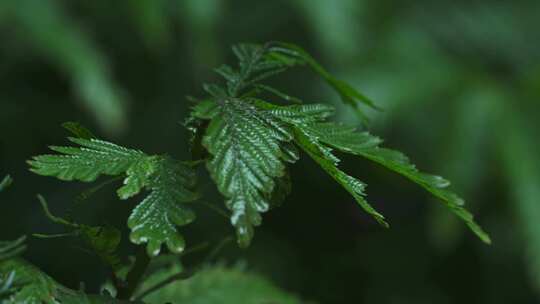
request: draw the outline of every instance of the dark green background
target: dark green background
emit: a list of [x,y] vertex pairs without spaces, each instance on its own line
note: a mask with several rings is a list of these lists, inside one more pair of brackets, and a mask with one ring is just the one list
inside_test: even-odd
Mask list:
[[[116,201],[113,186],[75,207],[73,198],[89,185],[66,183],[30,174],[24,160],[47,151],[47,144],[63,144],[65,133],[59,126],[64,121],[80,121],[106,139],[153,153],[168,153],[180,159],[188,159],[187,132],[180,126],[188,111],[187,95],[202,96],[201,83],[217,79],[211,70],[222,62],[233,62],[229,46],[239,42],[291,41],[304,47],[333,72],[372,98],[385,111],[369,112],[371,132],[386,138],[386,145],[406,152],[422,170],[441,174],[453,181],[453,189],[465,197],[470,208],[493,239],[493,246],[484,245],[455,218],[420,188],[364,160],[345,158],[344,169],[368,183],[369,200],[390,220],[391,230],[384,230],[362,212],[352,199],[306,157],[293,167],[294,191],[282,207],[266,214],[251,248],[243,251],[230,246],[223,255],[226,262],[247,261],[248,268],[270,277],[276,284],[304,298],[322,303],[539,303],[540,282],[540,156],[539,152],[540,44],[540,1],[440,1],[282,0],[266,1],[184,0],[120,1],[2,0],[0,4],[0,175],[11,173],[16,184],[1,197],[0,240],[34,232],[60,233],[63,229],[48,223],[37,206],[36,193],[46,195],[53,211],[89,224],[111,224],[121,228],[136,201]],[[31,239],[26,257],[71,288],[86,280],[89,291],[96,291],[106,272],[95,258],[81,250],[76,240],[60,239],[47,241]],[[271,83],[292,94],[316,102],[328,102],[338,105],[338,120],[356,123],[357,119],[322,82],[305,71],[297,70]],[[226,221],[200,208],[198,222],[184,229],[189,244],[218,239],[232,230]],[[222,203],[204,174],[202,185],[210,202]],[[130,253],[133,249],[125,239],[122,251]]]

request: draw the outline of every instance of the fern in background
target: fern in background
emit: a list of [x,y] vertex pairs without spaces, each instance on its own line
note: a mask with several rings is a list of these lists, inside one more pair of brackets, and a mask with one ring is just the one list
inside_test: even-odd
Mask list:
[[14,25],[25,44],[25,52],[36,53],[50,62],[62,73],[70,78],[75,93],[80,99],[84,108],[88,109],[104,130],[110,133],[121,133],[125,128],[127,123],[126,112],[126,99],[122,91],[112,78],[108,66],[106,57],[83,27],[69,17],[58,1],[46,0],[39,2],[40,10],[33,9],[37,3],[32,0],[14,1],[3,1],[0,5],[0,26]]

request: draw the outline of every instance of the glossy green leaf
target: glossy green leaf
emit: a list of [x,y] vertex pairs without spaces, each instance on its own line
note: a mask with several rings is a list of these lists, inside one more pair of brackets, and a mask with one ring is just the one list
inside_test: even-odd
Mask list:
[[330,109],[323,111],[314,111],[313,109],[326,108],[322,105],[315,105],[307,106],[299,105],[280,107],[258,101],[258,105],[293,126],[296,131],[296,141],[314,160],[349,192],[353,195],[360,205],[380,223],[386,226],[383,216],[374,210],[364,199],[364,185],[356,179],[349,176],[337,169],[339,159],[333,154],[333,149],[363,157],[379,164],[401,175],[418,184],[440,200],[469,226],[472,231],[485,243],[492,242],[489,237],[474,220],[472,215],[463,207],[464,201],[454,193],[446,189],[451,184],[441,177],[420,172],[409,160],[405,155],[400,152],[380,147],[382,140],[365,132],[358,132],[355,127],[324,121],[331,113]]
[[231,221],[236,228],[239,245],[248,246],[254,234],[253,227],[261,224],[260,213],[265,212],[270,208],[268,198],[274,190],[276,178],[284,177],[285,171],[285,160],[294,161],[282,147],[282,144],[292,140],[292,136],[280,121],[273,116],[259,110],[251,104],[239,99],[230,98],[216,103],[220,112],[213,115],[203,140],[203,144],[212,156],[207,165],[209,171],[221,193],[229,200],[225,203],[232,212]]
[[[240,245],[247,246],[253,236],[253,227],[261,223],[260,213],[267,210],[273,197],[284,199],[275,192],[276,180],[285,175],[284,161],[295,162],[298,158],[297,152],[288,148],[293,140],[331,176],[351,194],[363,209],[384,226],[388,226],[383,216],[365,200],[365,184],[337,168],[340,161],[334,150],[364,157],[406,177],[424,188],[442,201],[476,233],[486,243],[490,242],[489,236],[475,223],[471,214],[463,208],[463,200],[453,193],[445,189],[450,183],[441,177],[419,172],[403,153],[380,147],[382,140],[365,132],[357,132],[356,128],[325,121],[335,112],[333,107],[320,104],[279,106],[260,100],[257,96],[261,89],[290,102],[297,102],[284,93],[257,82],[275,73],[280,73],[283,69],[297,65],[307,64],[336,90],[345,102],[350,104],[359,110],[360,103],[376,108],[370,100],[346,83],[335,78],[299,46],[279,42],[274,42],[263,45],[246,44],[235,46],[233,50],[239,62],[238,70],[226,65],[216,70],[227,81],[227,90],[215,85],[205,87],[213,98],[198,103],[192,110],[191,120],[210,120],[209,125],[198,123],[198,128],[207,128],[202,144],[212,156],[208,168],[221,193],[228,198],[227,207],[233,211],[232,222],[236,228]],[[242,95],[238,94],[250,87],[254,89]]]
[[283,62],[267,55],[269,50],[267,45],[247,44],[239,44],[232,47],[234,53],[238,60],[238,68],[236,69],[226,65],[222,66],[215,71],[227,80],[227,95],[231,97],[237,97],[243,90],[255,85],[260,82],[270,77],[280,73],[286,70],[287,65]]
[[194,192],[196,178],[192,168],[188,164],[176,161],[166,156],[150,156],[140,151],[122,147],[115,144],[96,139],[69,138],[81,147],[51,147],[51,149],[62,154],[36,156],[29,162],[32,171],[40,175],[53,176],[63,180],[77,180],[87,182],[94,181],[101,175],[125,176],[124,184],[117,192],[120,199],[127,199],[145,190],[151,193],[138,205],[134,209],[128,220],[128,225],[132,231],[130,238],[132,242],[139,244],[148,243],[147,252],[153,256],[159,254],[162,244],[166,244],[171,251],[177,253],[182,251],[186,245],[182,236],[178,234],[176,226],[185,225],[193,221],[195,217],[193,212],[182,204],[196,200],[198,195]]
[[[464,200],[454,193],[446,189],[450,184],[450,182],[441,177],[420,172],[409,160],[405,155],[398,151],[382,148],[377,145],[381,140],[366,133],[346,131],[338,135],[325,133],[327,136],[320,137],[322,141],[331,146],[344,152],[358,155],[377,163],[409,179],[422,187],[440,200],[451,210],[467,224],[472,231],[483,241],[487,243],[492,243],[489,237],[474,220],[472,214],[463,208]],[[327,125],[317,126],[320,130],[327,128]],[[352,136],[349,142],[342,140]]]
[[43,155],[34,157],[29,163],[31,166],[31,171],[37,174],[47,176],[53,176],[66,181],[78,180],[85,182],[90,182],[94,181],[101,175],[121,175],[147,156],[143,152],[122,147],[106,141],[95,139],[69,138],[70,141],[81,146],[80,148],[76,147],[70,147],[50,146],[51,150],[61,153],[56,155]]
[[137,244],[148,243],[147,251],[150,256],[154,256],[158,255],[162,244],[166,244],[169,250],[174,253],[179,253],[183,251],[185,247],[185,242],[182,236],[177,232],[176,226],[182,226],[191,223],[195,218],[195,214],[187,207],[182,203],[191,202],[198,199],[198,194],[193,191],[195,186],[196,179],[194,171],[191,167],[184,163],[176,161],[167,157],[158,160],[156,173],[148,182],[146,186],[151,192],[133,211],[128,220],[128,224],[132,232],[130,236],[131,241]]
[[307,129],[300,129],[295,132],[295,139],[298,145],[324,170],[347,191],[352,195],[359,205],[379,223],[385,227],[389,227],[383,215],[378,212],[366,201],[364,192],[366,185],[359,180],[345,173],[338,168],[339,159],[333,155],[331,150],[320,142],[316,135]]
[[159,166],[160,158],[156,156],[149,156],[140,159],[132,164],[126,171],[127,176],[124,181],[124,185],[119,189],[118,189],[117,193],[120,198],[125,200],[138,194],[144,187],[150,183],[150,179],[154,176]]
[[[284,64],[288,63],[289,65],[306,64],[315,72],[325,80],[340,96],[343,102],[351,106],[357,110],[359,114],[363,115],[359,106],[362,104],[366,105],[374,109],[379,109],[373,101],[347,83],[341,80],[336,78],[331,74],[306,51],[297,45],[281,42],[274,42],[269,50],[270,54],[276,53],[297,59],[296,61],[290,59],[286,62]],[[278,60],[284,57],[279,57]]]

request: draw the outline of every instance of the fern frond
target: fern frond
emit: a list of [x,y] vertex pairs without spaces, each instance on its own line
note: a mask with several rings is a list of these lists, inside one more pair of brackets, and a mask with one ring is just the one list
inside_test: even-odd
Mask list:
[[359,180],[345,173],[338,168],[339,159],[332,153],[332,149],[320,142],[319,137],[309,129],[309,125],[305,125],[299,124],[295,131],[295,140],[298,145],[324,170],[338,183],[348,192],[350,193],[364,211],[371,215],[378,223],[385,227],[389,227],[383,215],[378,212],[369,204],[365,198],[365,184]]
[[[490,242],[489,237],[474,221],[472,215],[462,207],[463,200],[445,188],[450,184],[442,178],[420,172],[402,153],[381,147],[382,140],[365,132],[357,132],[356,128],[326,121],[334,114],[334,108],[328,105],[318,104],[279,106],[260,100],[257,95],[262,91],[268,92],[288,102],[300,103],[300,100],[258,82],[272,75],[298,65],[308,65],[336,91],[344,102],[356,108],[361,115],[360,104],[378,109],[372,101],[346,83],[334,77],[308,53],[296,45],[279,42],[273,42],[262,45],[246,44],[232,48],[239,62],[238,69],[225,65],[216,70],[226,80],[227,90],[215,84],[204,86],[211,98],[198,103],[193,109],[190,120],[197,134],[204,133],[202,144],[212,156],[207,166],[221,193],[228,198],[227,205],[233,212],[232,221],[236,228],[240,245],[247,246],[253,235],[253,227],[260,224],[260,214],[269,208],[269,201],[276,196],[276,183],[283,182],[286,161],[293,163],[298,159],[297,150],[291,147],[293,142],[302,149],[354,197],[362,208],[384,226],[388,226],[383,216],[374,209],[365,199],[365,184],[337,168],[340,160],[335,151],[358,155],[380,164],[420,185],[443,202],[456,214],[486,243]],[[210,121],[209,125],[203,121]]]
[[270,206],[269,198],[273,192],[276,184],[275,179],[285,176],[285,160],[293,162],[297,159],[291,151],[282,148],[282,144],[292,140],[292,135],[282,122],[271,115],[259,110],[249,103],[238,99],[231,98],[214,103],[213,107],[207,103],[200,106],[194,111],[194,115],[201,114],[200,119],[209,119],[207,113],[211,113],[211,120],[202,142],[213,158],[207,162],[207,167],[219,190],[228,200],[225,205],[232,211],[231,222],[236,228],[239,245],[244,247],[249,245],[254,233],[253,228],[261,223],[260,213],[267,211]]
[[198,195],[194,192],[195,182],[195,175],[192,168],[187,164],[175,161],[166,156],[150,156],[140,151],[126,148],[102,140],[94,139],[70,138],[70,140],[81,147],[51,147],[52,150],[62,154],[37,156],[30,161],[31,171],[41,175],[57,177],[62,180],[77,180],[85,182],[94,181],[101,175],[125,176],[123,185],[117,192],[120,199],[124,200],[132,197],[144,190],[149,190],[149,194],[133,211],[128,220],[128,225],[132,231],[130,238],[136,244],[148,243],[147,250],[151,257],[159,254],[162,244],[166,244],[170,251],[177,253],[182,251],[186,245],[182,236],[178,234],[176,226],[186,225],[194,220],[194,213],[182,204],[196,200]]
[[32,166],[31,171],[37,174],[47,176],[53,176],[66,181],[70,181],[77,180],[85,182],[90,182],[94,181],[101,175],[118,175],[124,173],[131,167],[146,156],[143,152],[122,147],[112,143],[96,139],[69,138],[70,141],[81,146],[80,148],[74,147],[69,147],[51,146],[50,149],[62,155],[43,155],[34,157],[29,163]]
[[453,212],[465,222],[468,226],[480,239],[486,243],[491,243],[490,238],[474,220],[473,215],[464,208],[464,200],[454,193],[446,189],[450,185],[449,181],[439,176],[424,173],[419,171],[414,164],[412,164],[407,156],[398,151],[380,147],[379,144],[383,141],[365,132],[357,132],[353,128],[345,126],[335,126],[335,128],[329,127],[329,124],[319,124],[313,127],[318,133],[322,142],[334,148],[344,152],[361,156],[385,167],[405,177],[425,189],[441,201]]
[[343,102],[354,107],[362,119],[366,120],[365,116],[362,111],[360,105],[366,105],[374,109],[380,109],[370,99],[347,83],[336,78],[330,73],[307,52],[299,46],[293,44],[281,42],[271,42],[262,45],[256,44],[241,44],[233,46],[233,52],[238,60],[238,68],[236,69],[227,65],[223,65],[215,70],[220,75],[226,80],[226,90],[216,85],[206,85],[205,90],[211,95],[218,98],[226,97],[239,97],[244,90],[251,88],[258,90],[265,90],[279,97],[288,102],[301,103],[300,99],[292,97],[273,88],[260,84],[260,82],[272,76],[282,73],[292,67],[300,65],[307,65],[339,94]]
[[268,51],[270,56],[288,66],[303,65],[308,65],[312,70],[326,81],[340,96],[343,102],[353,107],[362,118],[364,117],[360,105],[363,104],[375,109],[380,110],[373,101],[347,83],[341,80],[336,78],[331,74],[306,51],[297,45],[283,42],[274,42],[271,43]]
[[242,91],[272,76],[276,75],[285,71],[289,67],[286,63],[269,55],[269,50],[267,45],[248,44],[241,44],[233,46],[232,50],[238,60],[238,68],[235,69],[228,65],[223,65],[215,70],[220,75],[226,80],[227,90],[219,89],[214,86],[208,86],[204,89],[213,96],[221,95],[223,93],[230,97],[238,97]]
[[125,172],[127,176],[124,181],[124,186],[118,189],[117,193],[120,198],[124,200],[134,196],[138,194],[145,186],[149,184],[150,180],[154,174],[158,171],[158,164],[161,159],[157,156],[146,156],[135,161]]
[[[366,132],[358,132],[355,127],[325,121],[331,112],[328,106],[318,105],[297,105],[282,107],[258,101],[257,106],[265,109],[295,128],[295,140],[314,160],[349,192],[353,195],[360,205],[380,223],[386,226],[383,216],[374,210],[364,199],[364,186],[360,181],[345,174],[336,167],[340,160],[333,153],[334,149],[343,152],[360,156],[379,164],[405,177],[419,185],[443,202],[446,206],[465,222],[474,233],[483,241],[487,243],[491,242],[489,237],[474,220],[472,215],[463,207],[464,201],[456,194],[446,189],[451,184],[442,177],[420,172],[403,153],[385,148],[380,147],[382,140]],[[327,111],[314,111],[313,109],[322,109],[326,107]]]
[[195,174],[190,166],[166,157],[159,160],[156,171],[157,173],[146,183],[146,187],[152,192],[134,209],[128,220],[128,225],[132,232],[130,236],[131,241],[137,244],[148,243],[147,251],[150,256],[155,256],[159,254],[162,244],[166,244],[170,251],[175,253],[179,253],[183,251],[185,247],[185,242],[183,237],[177,233],[176,226],[182,226],[191,223],[195,218],[195,214],[181,202],[190,202],[196,200],[199,196],[192,190],[195,186]]

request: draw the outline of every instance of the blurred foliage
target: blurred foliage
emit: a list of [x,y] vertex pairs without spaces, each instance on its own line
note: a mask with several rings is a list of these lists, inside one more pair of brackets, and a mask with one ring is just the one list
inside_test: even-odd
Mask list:
[[3,178],[0,183],[0,192],[2,191],[11,185],[13,181],[11,177],[8,175]]
[[15,274],[14,282],[12,287],[13,291],[9,294],[0,298],[2,304],[18,304],[22,303],[35,304],[55,304],[59,303],[70,304],[124,304],[131,303],[136,304],[141,302],[119,301],[106,296],[92,295],[87,295],[82,291],[71,290],[59,284],[50,277],[31,264],[21,259],[14,259],[0,262],[0,280],[4,274]]
[[2,260],[6,260],[17,256],[24,252],[26,250],[26,246],[24,243],[26,239],[25,235],[21,237],[16,240],[8,242],[0,241],[0,261]]
[[[534,0],[502,1],[428,1],[308,0],[246,1],[193,0],[127,1],[7,0],[0,3],[0,157],[1,175],[11,171],[19,182],[0,201],[10,206],[0,217],[4,227],[1,239],[12,239],[29,230],[51,229],[35,212],[34,193],[41,192],[59,202],[52,208],[64,209],[83,187],[68,190],[59,184],[30,176],[23,168],[25,158],[42,153],[44,144],[59,136],[57,125],[64,121],[79,120],[118,137],[127,144],[136,142],[155,150],[178,151],[179,156],[186,156],[185,133],[176,123],[184,118],[188,105],[183,96],[200,94],[198,84],[211,78],[211,68],[227,57],[230,44],[242,41],[290,40],[313,52],[341,78],[351,82],[384,109],[383,113],[370,112],[371,128],[392,146],[408,153],[425,170],[441,173],[453,181],[494,241],[489,248],[476,243],[445,210],[422,203],[430,199],[405,182],[367,164],[352,165],[344,158],[348,170],[368,178],[372,200],[395,223],[392,231],[381,231],[358,213],[354,205],[342,208],[348,197],[309,162],[300,162],[291,173],[296,188],[282,209],[271,213],[253,248],[246,252],[231,251],[228,256],[245,258],[252,269],[269,277],[281,286],[322,303],[536,303],[540,298],[540,210],[538,206],[540,178],[538,132],[540,125],[540,40],[537,33],[540,17],[540,2]],[[56,253],[48,245],[32,239],[37,252],[28,258],[71,286],[76,286],[83,276],[72,271],[74,265],[96,276],[87,286],[96,289],[96,283],[105,275],[88,256],[76,250]],[[281,83],[292,92],[306,92],[310,97],[325,96],[337,106],[340,119],[356,123],[358,118],[323,85],[313,87],[310,75],[300,73]],[[98,193],[92,203],[84,203],[80,212],[86,222],[108,222],[123,227],[107,214],[126,214],[132,208],[109,204],[108,193]],[[212,237],[227,227],[193,227],[187,234]],[[392,191],[377,184],[388,185],[387,179],[396,179]],[[310,215],[304,215],[305,203],[310,203]],[[301,216],[304,225],[295,224]]]
[[68,74],[75,92],[94,115],[99,124],[111,132],[119,132],[125,127],[126,117],[122,95],[116,84],[110,79],[109,70],[105,57],[94,42],[67,13],[58,1],[50,0],[24,0],[22,1],[3,1],[0,5],[0,27],[10,29],[10,34],[15,36],[16,46],[7,44],[8,51],[11,45],[21,52],[21,47],[27,52],[33,52],[37,55],[43,57],[57,68]]
[[[285,292],[280,290],[266,279],[259,275],[252,273],[246,272],[241,265],[230,267],[222,265],[217,265],[213,266],[207,266],[188,280],[183,281],[181,280],[173,282],[165,287],[145,297],[144,300],[149,303],[180,303],[203,304],[237,303],[254,304],[281,303],[279,304],[297,304],[301,303],[297,298]],[[179,264],[172,264],[149,277],[140,289],[144,289],[159,283],[176,274],[184,270]]]

